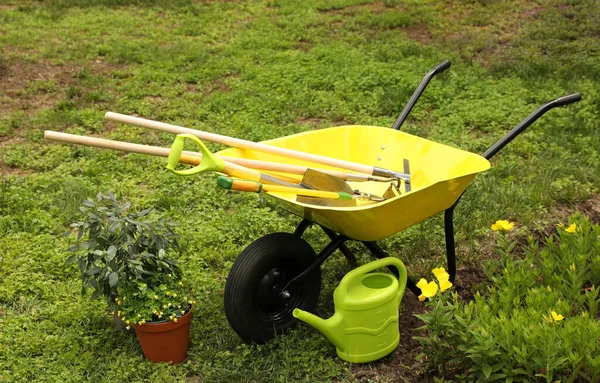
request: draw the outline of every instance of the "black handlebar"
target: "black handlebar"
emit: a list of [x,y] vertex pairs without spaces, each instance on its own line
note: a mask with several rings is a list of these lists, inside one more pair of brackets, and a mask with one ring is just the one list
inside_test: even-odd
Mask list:
[[581,99],[581,94],[577,93],[561,97],[558,98],[549,102],[550,103],[554,103],[556,107],[557,106],[563,106],[580,101]]
[[540,117],[548,111],[553,108],[566,105],[577,102],[581,100],[581,96],[578,92],[573,94],[557,98],[543,105],[532,113],[519,124],[493,145],[483,154],[483,157],[489,160],[492,157],[505,146],[532,124]]
[[441,63],[432,69],[426,74],[421,82],[413,94],[397,119],[392,126],[392,129],[398,130],[408,116],[410,112],[425,89],[431,79],[436,75],[443,72],[449,68],[451,64],[450,61],[446,60]]
[[450,68],[451,64],[450,61],[446,60],[445,60],[437,66],[430,71],[435,73],[433,74],[437,74],[441,73]]

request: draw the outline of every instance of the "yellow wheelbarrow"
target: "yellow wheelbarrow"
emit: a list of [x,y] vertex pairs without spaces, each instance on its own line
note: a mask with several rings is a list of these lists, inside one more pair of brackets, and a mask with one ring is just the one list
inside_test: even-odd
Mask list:
[[[343,126],[301,133],[263,142],[270,145],[390,169],[400,170],[410,175],[410,183],[405,182],[393,196],[381,202],[364,201],[350,207],[312,204],[294,194],[268,192],[282,207],[302,219],[294,233],[272,233],[257,239],[244,249],[233,265],[226,282],[224,302],[226,316],[233,329],[246,341],[262,343],[294,326],[296,321],[292,314],[295,309],[312,311],[316,305],[321,285],[320,265],[338,248],[350,262],[355,258],[345,243],[350,240],[361,241],[377,259],[389,256],[375,243],[440,212],[445,211],[445,236],[448,270],[452,281],[456,274],[453,217],[453,211],[462,193],[477,174],[490,168],[489,159],[548,110],[580,100],[580,94],[573,94],[553,100],[539,108],[486,151],[482,156],[405,133],[398,130],[431,78],[449,67],[447,61],[429,71],[392,128],[369,126]],[[310,167],[317,165],[300,160],[252,150],[231,148],[217,153],[222,156],[283,163]],[[301,236],[311,224],[319,225],[330,239],[330,243],[317,254]],[[364,192],[380,195],[389,192],[387,184],[379,182],[348,183]],[[412,292],[419,294],[414,282],[409,280],[407,286]]]

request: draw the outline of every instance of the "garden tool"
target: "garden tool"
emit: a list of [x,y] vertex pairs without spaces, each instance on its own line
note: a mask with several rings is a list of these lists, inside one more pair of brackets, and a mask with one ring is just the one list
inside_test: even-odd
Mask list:
[[239,148],[247,149],[307,161],[313,162],[366,174],[378,177],[402,179],[405,183],[410,183],[410,176],[404,173],[369,165],[361,164],[348,161],[274,146],[202,131],[169,124],[145,119],[111,112],[107,112],[104,117],[109,120],[177,134],[191,134],[201,139]]
[[[189,175],[211,170],[223,173],[244,180],[262,183],[266,180],[273,185],[278,178],[233,164],[216,157],[206,147],[196,136],[185,134],[180,134],[175,139],[170,152],[167,168],[179,175]],[[287,182],[284,185],[281,181],[277,184],[292,188],[288,191],[278,190],[283,193],[295,194],[303,198],[316,197],[326,198],[326,201],[311,198],[301,200],[306,203],[328,205],[332,203],[331,199],[347,201],[337,206],[354,206],[356,198],[378,201],[383,201],[381,197],[354,190],[344,181],[334,176],[311,169],[307,169],[303,178],[300,182],[295,184]],[[187,137],[198,145],[203,156],[202,162],[193,168],[179,171],[174,170],[182,154],[184,141]],[[333,195],[326,197],[317,193],[299,193],[298,188],[347,194],[352,198],[340,198]],[[272,187],[264,190],[276,192]]]
[[[191,175],[207,171],[212,171],[221,172],[235,177],[242,178],[263,183],[267,183],[283,185],[291,187],[298,187],[298,184],[285,181],[273,176],[226,161],[212,154],[201,141],[196,136],[188,134],[180,134],[175,139],[172,145],[168,158],[168,162],[167,169],[178,175]],[[187,137],[198,146],[202,155],[202,159],[199,164],[192,168],[181,170],[174,169],[181,160],[183,153],[184,142]]]
[[218,185],[226,189],[232,190],[254,192],[258,193],[262,191],[269,192],[293,194],[305,197],[313,197],[325,199],[343,200],[366,199],[373,201],[383,201],[383,198],[365,193],[361,194],[355,194],[343,192],[317,190],[283,186],[263,184],[257,181],[234,179],[220,175],[217,180]]
[[[44,138],[54,141],[121,151],[163,157],[168,157],[171,149],[167,148],[132,143],[93,137],[77,135],[52,131],[45,131]],[[240,165],[249,168],[254,169],[300,175],[304,175],[308,168],[304,166],[285,164],[241,158],[215,155],[228,162]],[[394,181],[397,179],[368,176],[361,174],[346,173],[328,169],[319,169],[319,172],[325,173],[348,181],[359,182],[367,181],[388,182]],[[178,162],[195,166],[200,164],[202,157],[202,153],[187,151],[183,151]]]
[[[346,274],[334,292],[334,301],[335,313],[331,318],[324,320],[310,313],[297,308],[293,312],[294,317],[311,325],[323,333],[336,347],[337,355],[343,360],[354,363],[367,363],[381,358],[392,352],[399,343],[400,337],[398,324],[399,312],[399,307],[406,286],[407,276],[405,266],[398,258],[386,257],[364,265],[353,270]],[[390,265],[397,268],[399,275],[399,279],[388,273],[379,272],[371,273],[376,270]]]
[[351,200],[354,197],[350,194],[342,192],[333,192],[287,187],[276,185],[264,185],[259,182],[247,180],[234,179],[228,178],[230,177],[219,176],[217,180],[218,185],[226,189],[232,190],[254,192],[258,193],[262,191],[283,193],[310,196],[322,198],[341,199]]

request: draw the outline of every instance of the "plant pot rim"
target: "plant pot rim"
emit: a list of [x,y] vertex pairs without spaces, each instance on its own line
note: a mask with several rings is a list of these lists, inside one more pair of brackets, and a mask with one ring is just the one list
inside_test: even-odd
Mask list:
[[186,325],[191,321],[192,317],[192,310],[190,309],[186,314],[178,318],[177,322],[166,320],[155,322],[148,322],[141,325],[133,324],[133,328],[135,329],[136,333],[139,331],[147,333],[156,333],[169,331]]

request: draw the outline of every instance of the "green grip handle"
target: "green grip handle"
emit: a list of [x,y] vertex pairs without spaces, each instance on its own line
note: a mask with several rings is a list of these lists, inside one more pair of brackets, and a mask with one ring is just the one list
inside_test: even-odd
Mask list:
[[[202,141],[195,136],[190,134],[178,134],[176,137],[171,147],[168,159],[167,169],[178,175],[191,175],[207,171],[214,171],[221,172],[225,167],[225,161],[213,155],[202,142]],[[183,170],[175,170],[175,168],[179,162],[183,152],[184,144],[186,138],[191,140],[199,147],[202,157],[200,164],[192,168]]]
[[171,146],[169,154],[168,159],[167,169],[176,173],[175,168],[179,162],[181,156],[183,152],[184,143],[185,137],[178,135]]

